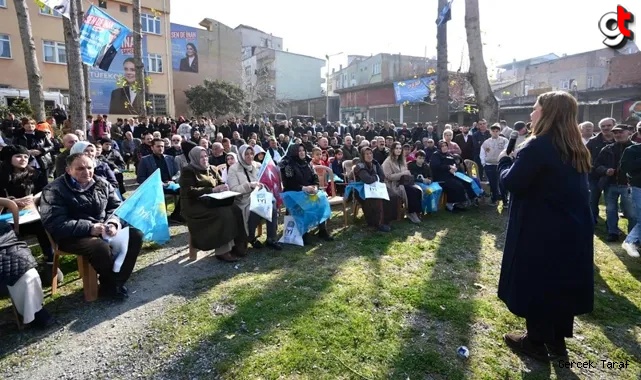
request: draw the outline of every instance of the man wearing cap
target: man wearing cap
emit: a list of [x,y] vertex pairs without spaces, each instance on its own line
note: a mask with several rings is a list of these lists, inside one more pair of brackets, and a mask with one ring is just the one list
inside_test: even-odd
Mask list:
[[628,220],[628,233],[632,230],[636,223],[636,214],[631,195],[628,186],[628,179],[625,172],[621,170],[620,163],[624,150],[633,144],[629,139],[630,132],[627,125],[617,124],[612,130],[614,138],[614,143],[606,145],[601,151],[597,158],[595,171],[599,178],[598,186],[604,190],[606,207],[606,222],[608,234],[607,242],[618,242],[620,233],[618,227],[618,219],[619,201],[624,214]]

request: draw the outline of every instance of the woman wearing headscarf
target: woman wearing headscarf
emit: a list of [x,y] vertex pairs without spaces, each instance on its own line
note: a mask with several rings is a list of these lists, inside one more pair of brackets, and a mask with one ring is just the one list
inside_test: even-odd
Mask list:
[[458,171],[455,158],[449,151],[448,143],[442,140],[438,142],[438,150],[432,156],[430,162],[430,166],[433,176],[433,180],[439,183],[443,190],[447,198],[446,207],[448,211],[453,211],[457,209],[465,210],[470,200],[476,200],[477,197],[470,185],[456,177],[454,173]]
[[[363,210],[365,217],[368,226],[373,227],[382,232],[389,232],[391,229],[388,223],[397,218],[399,197],[394,194],[388,194],[391,200],[375,199],[362,199],[356,191],[355,193],[356,199],[360,204]],[[360,162],[355,166],[354,171],[355,177],[357,182],[362,182],[366,184],[371,184],[377,182],[385,182],[385,175],[381,166],[373,157],[373,150],[369,147],[363,147],[360,151]]]
[[238,161],[236,153],[230,152],[226,154],[225,159],[225,168],[222,170],[221,177],[224,183],[228,183],[228,175],[230,167],[236,163]]
[[408,219],[413,223],[421,223],[417,214],[421,212],[422,191],[418,188],[414,186],[414,180],[408,168],[403,155],[403,149],[400,143],[396,142],[392,144],[389,155],[383,163],[382,167],[385,174],[385,181],[388,189],[388,193],[396,195],[403,199],[406,208]]
[[[319,189],[319,180],[311,165],[311,159],[307,156],[304,144],[297,144],[290,147],[287,152],[286,157],[281,160],[279,164],[281,172],[281,176],[283,184],[283,191],[302,191],[308,194],[316,194]],[[326,228],[326,221],[318,225],[319,230],[318,235],[321,239],[328,241],[332,241],[333,239],[328,232]],[[305,245],[309,245],[309,231],[303,235],[303,240]]]
[[70,150],[70,155],[81,153],[85,154],[93,160],[95,165],[94,170],[94,175],[98,177],[102,177],[104,179],[114,187],[115,190],[119,189],[119,185],[114,172],[106,162],[97,159],[97,151],[95,145],[87,141],[79,141],[74,144]]
[[[42,191],[41,182],[37,180],[42,173],[29,166],[30,153],[26,147],[18,145],[10,145],[3,148],[0,154],[1,163],[0,166],[0,197],[7,198],[15,202],[20,210],[34,208],[34,196]],[[20,226],[20,237],[27,235],[36,235],[38,242],[45,257],[47,266],[44,272],[43,281],[47,284],[51,284],[52,269],[54,256],[52,248],[41,221],[37,220]],[[62,273],[59,269],[58,276],[58,280],[63,281]]]
[[237,261],[239,257],[246,256],[247,238],[242,212],[234,203],[233,197],[222,200],[217,200],[207,197],[202,198],[203,195],[221,192],[228,190],[228,186],[224,184],[216,168],[209,165],[207,152],[203,147],[195,146],[189,152],[189,164],[181,170],[179,182],[180,186],[180,198],[182,206],[181,215],[186,219],[191,241],[190,252],[190,257],[195,256],[197,250],[215,250],[216,259],[229,262]]
[[[248,145],[244,145],[239,148],[240,159],[233,165],[229,168],[228,173],[227,183],[231,191],[239,192],[243,195],[235,197],[235,203],[242,211],[248,237],[248,240],[254,248],[258,249],[262,248],[262,244],[256,239],[255,232],[257,227],[262,220],[260,216],[250,211],[250,195],[253,190],[264,186],[258,182],[258,173],[261,165],[254,160],[254,149]],[[272,215],[272,221],[266,221],[267,227],[267,239],[265,245],[276,250],[281,250],[282,246],[277,241],[277,233],[278,217],[276,205],[274,201]]]

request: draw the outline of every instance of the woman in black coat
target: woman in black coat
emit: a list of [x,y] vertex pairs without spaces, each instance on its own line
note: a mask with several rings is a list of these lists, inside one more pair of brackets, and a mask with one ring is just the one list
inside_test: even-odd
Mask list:
[[526,319],[527,333],[508,333],[503,338],[510,348],[540,360],[562,360],[568,357],[564,338],[572,337],[574,316],[591,312],[593,308],[593,239],[594,225],[590,210],[588,181],[587,176],[590,170],[590,154],[582,142],[577,122],[577,102],[569,93],[559,91],[540,94],[531,117],[533,125],[532,137],[525,141],[515,160],[503,153],[499,165],[500,180],[511,195],[509,220],[498,290],[498,297],[504,301],[511,312]]
[[[303,144],[292,145],[288,150],[287,154],[279,163],[283,185],[283,191],[303,191],[310,194],[314,194],[318,192],[319,188],[319,180],[310,163],[311,159],[307,155],[305,147]],[[318,235],[321,239],[328,241],[334,240],[326,229],[326,221],[318,225],[319,230]],[[303,235],[304,244],[309,245],[309,232]]]
[[456,159],[449,151],[449,147],[445,141],[438,142],[438,150],[432,154],[430,161],[430,166],[433,176],[433,181],[438,182],[442,188],[447,198],[446,208],[449,212],[458,209],[463,210],[467,208],[471,200],[477,201],[477,197],[472,189],[471,185],[456,177],[454,173],[458,171]]

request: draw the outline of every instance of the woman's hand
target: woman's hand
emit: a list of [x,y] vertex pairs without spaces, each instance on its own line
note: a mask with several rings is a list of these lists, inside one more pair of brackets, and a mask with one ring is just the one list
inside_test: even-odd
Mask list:
[[504,150],[499,154],[498,158],[499,162],[503,157],[508,157],[508,156],[512,158],[513,160],[515,157],[515,153],[514,151],[512,152],[508,155],[506,150]]
[[431,179],[427,178],[426,177],[423,181],[424,184],[430,185],[432,183]]
[[263,188],[263,184],[259,182],[250,182],[250,186],[252,190],[253,189],[259,188],[259,189]]
[[35,157],[40,156],[40,151],[36,149],[31,149],[33,150],[29,150],[30,155],[31,155]]
[[112,237],[116,235],[118,230],[117,227],[112,224],[107,224],[105,228],[105,232],[107,236]]
[[311,185],[309,186],[303,186],[302,190],[306,193],[309,194],[316,194],[318,190],[317,190],[316,186]]
[[216,193],[223,192],[228,190],[228,186],[226,184],[222,184],[222,185],[217,186],[213,188],[213,192]]

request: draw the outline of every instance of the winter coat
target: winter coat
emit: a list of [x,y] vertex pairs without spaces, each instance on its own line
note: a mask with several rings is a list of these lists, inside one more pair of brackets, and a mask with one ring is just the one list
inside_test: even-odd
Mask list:
[[24,241],[18,240],[11,226],[5,222],[0,222],[0,286],[12,286],[29,270],[36,267],[37,263],[28,246]]

